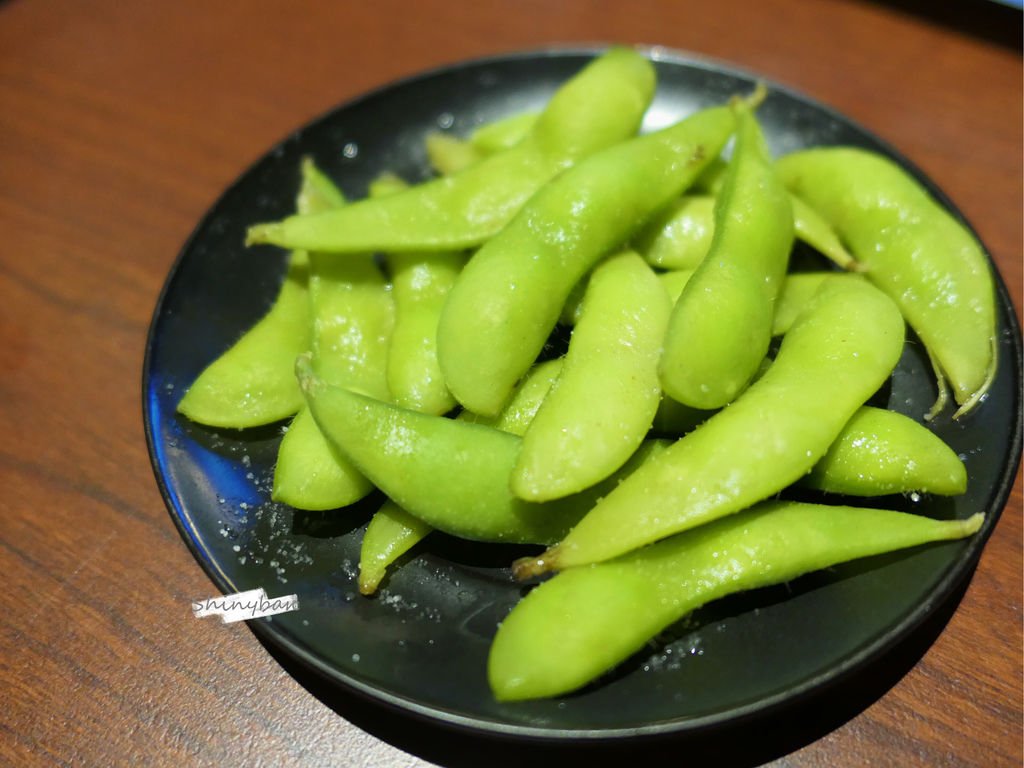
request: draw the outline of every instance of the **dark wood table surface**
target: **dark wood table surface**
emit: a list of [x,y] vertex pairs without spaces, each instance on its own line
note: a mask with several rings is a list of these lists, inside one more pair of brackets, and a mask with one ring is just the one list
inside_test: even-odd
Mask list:
[[154,481],[143,436],[140,379],[147,329],[159,291],[178,250],[204,211],[245,167],[294,127],[353,96],[402,76],[453,61],[557,43],[613,42],[659,44],[731,62],[828,103],[896,146],[952,197],[989,246],[1020,315],[1022,298],[1022,72],[1019,13],[988,2],[957,0],[936,11],[917,5],[845,1],[541,0],[318,2],[9,0],[0,4],[0,435],[0,565],[0,765],[369,765],[606,764],[628,760],[794,766],[1018,766],[1022,760],[1022,499],[1020,478],[966,591],[916,645],[901,650],[884,671],[837,703],[738,736],[594,750],[517,747],[458,736],[326,692],[299,670],[281,664],[243,625],[195,620],[190,602],[214,590],[174,528]]

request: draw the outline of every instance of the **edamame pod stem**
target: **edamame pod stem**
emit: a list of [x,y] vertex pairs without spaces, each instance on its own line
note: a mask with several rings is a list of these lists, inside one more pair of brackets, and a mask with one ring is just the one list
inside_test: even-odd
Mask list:
[[343,451],[378,488],[405,510],[439,530],[467,539],[521,543],[545,543],[556,541],[593,506],[594,501],[657,449],[659,443],[649,442],[620,473],[582,494],[542,505],[514,498],[509,488],[509,479],[520,449],[521,438],[483,425],[414,412],[325,383],[314,375],[308,357],[302,355],[297,362],[297,376],[317,423],[337,448]]
[[[364,535],[361,547],[359,584],[362,594],[368,595],[374,592],[393,562],[433,530],[428,524],[404,510],[389,499],[372,518]],[[563,359],[557,358],[535,366],[519,385],[509,402],[497,418],[486,419],[468,411],[461,411],[457,420],[487,425],[514,435],[522,436],[561,369]]]
[[783,339],[775,360],[765,373],[738,398],[637,471],[595,506],[563,541],[537,558],[518,561],[514,567],[518,578],[604,560],[747,507],[774,494],[803,477],[826,452],[854,412],[882,385],[900,359],[904,338],[904,322],[893,302],[865,281],[827,282]]
[[780,176],[792,191],[826,218],[865,269],[868,278],[893,298],[936,362],[939,376],[949,381],[959,408],[954,418],[969,412],[981,399],[992,381],[996,366],[995,288],[992,273],[982,248],[970,231],[929,195],[921,185],[892,161],[875,153],[856,148],[836,147],[805,150],[780,158],[777,165]]
[[807,476],[800,481],[801,485],[829,492],[855,496],[874,496],[899,493],[923,492],[941,495],[957,495],[965,492],[968,480],[965,466],[956,453],[932,431],[903,414],[873,407],[865,406],[858,410],[844,427],[840,435]]
[[599,263],[590,277],[579,322],[574,329],[562,371],[523,437],[522,449],[511,478],[512,491],[522,499],[544,501],[577,493],[608,477],[628,460],[648,433],[661,396],[657,373],[657,364],[671,306],[658,278],[638,254],[628,250]]
[[936,520],[895,511],[828,506],[791,502],[767,502],[744,512],[673,537],[645,549],[605,563],[564,571],[531,591],[501,623],[491,648],[487,669],[490,685],[497,700],[510,701],[550,697],[576,690],[634,654],[659,633],[698,607],[730,594],[790,581],[804,574],[852,560],[934,542],[964,538],[978,531],[984,519],[980,513],[963,520]]
[[750,381],[767,352],[771,337],[771,320],[776,299],[786,270],[793,239],[793,218],[788,193],[776,177],[763,135],[750,108],[740,103],[737,108],[737,135],[735,149],[715,211],[715,232],[710,251],[685,286],[672,311],[659,369],[664,392],[679,402],[700,409],[718,408],[733,400]]
[[327,252],[454,250],[475,246],[497,233],[542,184],[577,160],[635,134],[653,94],[655,78],[652,64],[632,49],[614,48],[595,60],[557,91],[527,137],[516,146],[490,156],[456,174],[417,185],[404,192],[383,198],[362,200],[338,210],[256,225],[248,231],[247,244],[262,243]]
[[646,219],[681,193],[710,159],[718,153],[733,131],[734,117],[728,107],[706,109],[666,129],[627,141],[590,157],[545,185],[500,233],[482,246],[470,259],[451,292],[442,315],[438,338],[441,367],[450,390],[459,402],[472,411],[487,415],[496,413],[519,378],[530,368],[545,343],[573,287],[597,261],[625,242]]

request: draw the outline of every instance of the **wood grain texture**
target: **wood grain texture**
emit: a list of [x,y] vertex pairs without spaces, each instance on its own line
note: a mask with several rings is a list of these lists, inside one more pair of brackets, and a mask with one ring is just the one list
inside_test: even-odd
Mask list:
[[[474,765],[484,759],[428,728],[369,715],[350,701],[326,705],[301,685],[242,626],[192,620],[189,602],[213,589],[175,532],[152,478],[141,425],[140,374],[149,316],[176,253],[203,212],[248,163],[299,124],[366,90],[429,67],[473,57],[558,43],[607,42],[659,44],[731,62],[828,103],[896,146],[952,197],[989,246],[1021,314],[1022,84],[1020,48],[884,4],[836,0],[715,1],[499,0],[484,3],[400,2],[151,2],[12,0],[0,4],[0,429],[0,558],[7,581],[0,602],[0,764],[305,765]],[[1018,766],[1022,761],[1021,479],[1018,475],[1008,506],[954,615],[916,661],[837,720],[810,716],[770,749],[729,752],[731,763],[789,766]],[[557,759],[573,764],[583,753],[531,753],[534,765]],[[679,758],[679,744],[648,746],[651,757]],[[595,766],[617,758],[613,751],[587,754]],[[512,753],[488,750],[493,765]],[[991,12],[960,0],[970,14]]]

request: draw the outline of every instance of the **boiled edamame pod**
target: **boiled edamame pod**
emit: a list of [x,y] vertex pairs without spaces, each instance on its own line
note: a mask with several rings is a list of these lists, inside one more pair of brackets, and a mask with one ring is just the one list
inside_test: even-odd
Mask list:
[[996,368],[995,292],[992,274],[984,253],[976,238],[905,171],[882,155],[856,148],[835,147],[804,150],[779,159],[777,166],[781,177],[794,193],[823,215],[834,227],[874,283],[892,297],[935,361],[940,381],[948,380],[959,408],[955,416],[966,414],[978,403],[990,385]]
[[663,390],[680,403],[703,409],[719,408],[734,399],[751,379],[768,350],[774,304],[784,276],[793,239],[792,210],[786,190],[775,175],[763,135],[750,108],[742,104],[737,107],[738,128],[734,156],[727,169],[724,185],[716,203],[714,239],[708,254],[687,283],[673,309],[659,369]]
[[965,466],[956,453],[932,431],[906,416],[893,411],[864,406],[853,415],[836,440],[807,476],[800,481],[802,485],[834,493],[858,496],[874,496],[899,493],[924,492],[940,495],[957,495],[965,492],[968,478]]
[[648,463],[599,502],[562,542],[535,559],[516,562],[517,577],[605,560],[678,532],[743,509],[774,494],[804,476],[825,453],[851,416],[883,383],[900,359],[904,338],[904,322],[893,302],[866,281],[838,281],[825,284],[784,338],[776,359],[765,373],[737,399]]
[[686,194],[682,196],[648,223],[633,241],[632,245],[652,266],[669,270],[694,270],[705,257],[711,245],[714,229],[714,214],[715,198],[709,195]]
[[501,623],[489,654],[488,678],[495,697],[505,701],[550,697],[576,690],[638,651],[657,634],[698,607],[729,594],[789,581],[803,574],[859,558],[939,541],[963,538],[977,532],[984,519],[980,513],[963,520],[938,520],[894,511],[770,501],[736,515],[696,528],[625,556],[587,568],[574,568],[559,574],[531,591]]
[[658,442],[647,442],[622,471],[584,493],[544,504],[527,502],[513,496],[509,488],[509,479],[521,446],[521,438],[483,425],[414,412],[328,384],[314,375],[309,357],[299,357],[296,372],[311,410],[324,434],[383,492],[405,510],[439,530],[468,539],[520,543],[548,543],[559,540],[592,506],[596,499],[657,450]]
[[522,449],[511,478],[512,491],[522,499],[543,501],[575,494],[609,476],[629,459],[649,430],[661,396],[657,372],[658,358],[671,307],[665,292],[654,273],[638,254],[627,250],[600,263],[590,276],[579,321],[575,326],[562,371],[523,437]]
[[433,530],[430,526],[404,510],[391,500],[387,500],[371,519],[363,536],[360,553],[358,584],[360,593],[367,595],[373,594],[383,579],[389,566]]
[[472,411],[486,415],[496,413],[519,378],[530,368],[559,317],[571,289],[599,259],[624,242],[647,218],[679,195],[712,157],[716,156],[733,130],[734,118],[728,106],[704,110],[666,129],[624,142],[590,157],[544,186],[500,233],[482,246],[470,259],[450,294],[441,319],[438,341],[441,366],[450,390],[459,402]]
[[636,51],[616,47],[595,60],[556,92],[527,137],[514,147],[488,157],[456,174],[417,185],[402,193],[378,199],[363,200],[336,210],[313,215],[290,217],[280,222],[259,224],[249,229],[246,241],[328,252],[452,250],[475,246],[497,233],[542,184],[577,160],[635,134],[652,96],[655,78],[652,65]]

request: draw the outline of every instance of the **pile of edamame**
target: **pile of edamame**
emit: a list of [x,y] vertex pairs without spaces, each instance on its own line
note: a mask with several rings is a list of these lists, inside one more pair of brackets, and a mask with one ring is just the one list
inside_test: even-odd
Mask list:
[[[590,684],[690,611],[723,595],[785,581],[846,560],[974,534],[983,516],[944,521],[896,511],[779,500],[779,493],[794,485],[850,496],[963,493],[969,481],[962,461],[924,423],[866,404],[895,370],[909,325],[927,347],[940,392],[929,418],[956,401],[956,419],[981,406],[995,371],[995,291],[988,261],[972,234],[890,159],[862,150],[834,146],[772,158],[756,117],[764,89],[700,111],[654,133],[637,133],[657,86],[652,63],[633,50],[617,47],[598,57],[558,90],[543,110],[485,125],[465,139],[433,134],[425,145],[437,176],[418,185],[382,176],[365,199],[350,203],[310,160],[303,164],[294,217],[252,225],[247,242],[277,245],[290,251],[288,272],[270,312],[199,376],[179,402],[179,413],[203,425],[244,429],[291,419],[275,467],[273,498],[300,509],[340,511],[379,488],[388,499],[364,531],[359,590],[371,595],[401,555],[434,530],[477,541],[546,545],[543,553],[512,563],[513,577],[524,580],[555,572],[532,590],[497,628],[487,673],[495,697],[509,701],[562,695]],[[822,254],[820,271],[788,272],[795,238]],[[565,354],[551,357],[547,347],[557,326],[572,328]]]

